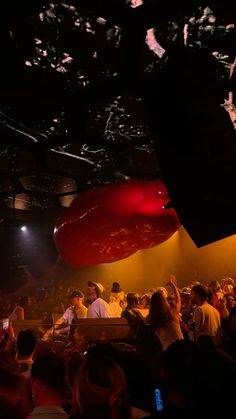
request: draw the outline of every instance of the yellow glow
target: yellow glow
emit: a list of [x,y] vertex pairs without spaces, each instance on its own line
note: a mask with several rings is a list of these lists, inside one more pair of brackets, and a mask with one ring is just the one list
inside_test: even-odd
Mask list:
[[165,286],[167,280],[172,272],[176,275],[179,287],[183,287],[194,280],[198,280],[206,283],[214,279],[220,279],[226,276],[230,276],[236,279],[236,259],[235,255],[236,243],[236,235],[203,247],[198,249],[182,226],[170,239],[152,249],[140,251],[126,259],[110,264],[102,264],[92,267],[77,269],[69,269],[63,272],[63,277],[68,284],[73,284],[77,287],[86,290],[86,285],[88,280],[100,282],[106,287],[106,295],[108,297],[112,282],[116,281],[120,282],[122,289],[127,292],[134,291],[141,293],[154,286]]

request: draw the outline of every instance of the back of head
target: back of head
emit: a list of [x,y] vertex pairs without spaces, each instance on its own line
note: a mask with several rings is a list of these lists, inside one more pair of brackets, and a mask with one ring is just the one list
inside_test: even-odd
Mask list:
[[43,385],[49,387],[53,389],[59,389],[63,386],[65,378],[65,368],[63,360],[57,355],[53,353],[49,353],[44,355],[38,356],[35,360],[32,366],[31,375],[32,379],[37,379]]
[[141,302],[145,301],[146,305],[149,306],[151,301],[152,294],[150,293],[146,293],[142,295],[141,298]]
[[220,290],[221,288],[220,283],[218,281],[214,280],[215,281],[211,281],[209,285],[209,288],[214,292],[216,292]]
[[178,400],[178,404],[182,411],[192,418],[199,417],[204,413],[204,416],[214,417],[219,417],[219,414],[226,418],[232,408],[234,401],[233,393],[234,389],[235,365],[222,355],[212,349],[206,351],[205,348],[198,346],[190,341],[180,340],[173,343],[164,353],[162,361],[163,369],[162,375],[165,379],[165,384],[168,390],[168,394],[175,394]]
[[4,419],[25,419],[29,413],[33,409],[30,401],[30,395],[28,382],[26,378],[19,374],[9,371],[3,367],[0,371],[0,417]]
[[18,335],[17,340],[17,344],[18,358],[19,356],[23,357],[27,357],[31,356],[35,349],[37,344],[37,339],[32,329],[28,329],[24,330],[21,330]]
[[197,338],[197,343],[200,347],[201,348],[205,351],[214,351],[216,346],[214,340],[212,336],[203,334]]
[[159,287],[156,288],[156,291],[162,292],[167,298],[168,294],[168,293],[166,288],[164,287],[159,286]]
[[186,385],[190,384],[190,378],[194,378],[194,370],[192,369],[195,364],[197,365],[197,361],[200,353],[200,348],[196,344],[189,340],[178,340],[169,346],[167,350],[163,352],[162,362],[162,366],[164,374],[165,380],[170,389],[174,391],[182,391],[186,382]]
[[125,376],[122,370],[116,362],[111,358],[105,355],[92,355],[84,359],[75,377],[74,384],[74,393],[75,411],[78,413],[84,414],[87,419],[96,417],[98,419],[129,419],[131,418],[129,399],[126,384]]
[[163,298],[165,298],[162,291],[158,290],[152,295],[150,305],[149,314],[150,324],[153,329],[155,329],[164,326],[166,322],[167,321],[171,319],[170,312],[164,312]]
[[201,285],[197,285],[192,288],[192,292],[196,294],[199,298],[202,301],[206,301],[208,298],[208,290],[206,286],[199,284]]
[[111,292],[114,293],[118,293],[122,292],[120,284],[117,282],[113,282]]
[[127,308],[131,308],[137,306],[139,303],[139,295],[136,293],[128,293],[127,296]]
[[120,365],[121,359],[121,355],[119,350],[113,343],[109,343],[106,342],[102,343],[97,343],[96,345],[89,347],[87,352],[87,356],[94,357],[108,357],[114,360],[119,365]]

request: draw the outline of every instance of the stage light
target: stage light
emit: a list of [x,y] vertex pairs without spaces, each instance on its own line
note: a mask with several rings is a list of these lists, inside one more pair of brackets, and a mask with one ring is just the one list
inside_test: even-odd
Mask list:
[[21,229],[21,231],[25,232],[27,229],[27,227],[26,226],[22,226]]

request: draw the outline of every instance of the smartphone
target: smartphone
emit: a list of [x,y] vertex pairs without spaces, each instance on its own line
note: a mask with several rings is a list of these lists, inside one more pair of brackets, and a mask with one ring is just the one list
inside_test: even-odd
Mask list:
[[158,411],[162,411],[164,408],[163,402],[162,398],[161,389],[157,388],[156,390],[155,388],[155,398],[156,410]]
[[7,331],[9,327],[9,318],[6,318],[2,320],[2,329],[3,331]]

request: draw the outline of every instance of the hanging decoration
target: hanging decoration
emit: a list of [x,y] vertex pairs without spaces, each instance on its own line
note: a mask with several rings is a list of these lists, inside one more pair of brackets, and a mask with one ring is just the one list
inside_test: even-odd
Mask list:
[[150,182],[141,180],[130,180],[121,184],[97,188],[80,194],[57,222],[54,231],[55,242],[60,255],[68,264],[74,267],[114,262],[126,258],[139,250],[155,247],[170,238],[178,229],[180,225],[177,215],[173,208],[165,208],[169,200],[167,191],[163,181],[159,180]]

